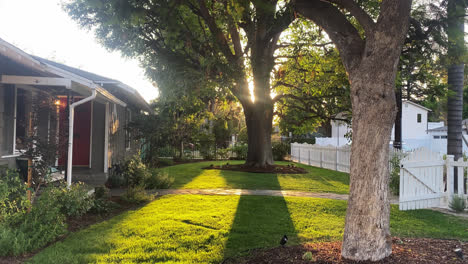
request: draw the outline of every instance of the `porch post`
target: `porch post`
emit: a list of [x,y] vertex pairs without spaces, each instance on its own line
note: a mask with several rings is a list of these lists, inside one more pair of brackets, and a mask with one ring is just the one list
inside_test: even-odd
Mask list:
[[106,173],[108,172],[108,156],[109,132],[109,103],[106,102],[105,107],[105,118],[104,137],[104,169],[103,167],[104,173]]

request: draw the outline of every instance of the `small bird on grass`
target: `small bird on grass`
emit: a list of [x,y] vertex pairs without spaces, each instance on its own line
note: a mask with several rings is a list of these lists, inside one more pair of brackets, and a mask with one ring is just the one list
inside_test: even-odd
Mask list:
[[463,252],[461,248],[458,248],[454,250],[454,251],[457,256],[458,257],[462,260],[464,260],[464,257]]
[[284,247],[288,240],[288,238],[285,234],[280,241],[280,245]]

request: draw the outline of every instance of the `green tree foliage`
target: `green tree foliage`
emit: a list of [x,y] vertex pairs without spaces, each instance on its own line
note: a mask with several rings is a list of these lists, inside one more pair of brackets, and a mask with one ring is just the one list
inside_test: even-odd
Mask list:
[[274,82],[275,92],[279,95],[274,99],[278,102],[276,112],[280,119],[280,127],[282,132],[292,132],[296,134],[304,134],[315,130],[319,126],[336,118],[336,115],[342,112],[350,112],[351,108],[349,89],[349,82],[338,52],[330,41],[326,38],[321,30],[311,22],[303,19],[297,19],[287,33],[286,44],[279,51],[278,59],[287,58],[283,61],[275,72],[275,78]]
[[[64,6],[70,16],[84,27],[94,28],[97,36],[105,46],[113,50],[121,50],[125,55],[139,58],[150,76],[160,85],[168,79],[166,73],[169,72],[173,80],[183,80],[193,83],[212,83],[220,90],[228,89],[239,100],[243,107],[249,134],[249,159],[251,163],[263,166],[272,162],[271,143],[266,137],[270,135],[273,109],[273,104],[270,97],[270,74],[274,66],[273,56],[280,34],[294,19],[291,1],[194,1],[190,0],[180,1],[130,1],[110,0],[105,2],[97,0],[74,0]],[[252,75],[254,84],[255,103],[251,100],[248,81]],[[197,85],[191,89],[201,88]]]
[[445,96],[445,89],[446,83],[444,82],[446,73],[443,63],[447,48],[447,39],[444,30],[444,13],[440,7],[431,3],[429,4],[420,1],[415,3],[412,10],[409,30],[400,56],[399,73],[397,80],[397,88],[402,88],[402,95],[404,99],[420,103],[425,100],[431,100]]

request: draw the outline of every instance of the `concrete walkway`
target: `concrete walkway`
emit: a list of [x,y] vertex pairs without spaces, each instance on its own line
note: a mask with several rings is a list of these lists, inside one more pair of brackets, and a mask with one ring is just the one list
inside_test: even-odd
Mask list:
[[[176,194],[187,195],[248,195],[269,196],[292,197],[324,198],[328,199],[341,200],[348,200],[348,194],[321,193],[317,193],[300,191],[284,190],[261,190],[239,189],[157,189],[150,192],[155,193],[159,195]],[[110,193],[114,196],[118,196],[122,195],[125,191],[125,189],[112,189]],[[398,204],[398,199],[391,198],[391,204]]]

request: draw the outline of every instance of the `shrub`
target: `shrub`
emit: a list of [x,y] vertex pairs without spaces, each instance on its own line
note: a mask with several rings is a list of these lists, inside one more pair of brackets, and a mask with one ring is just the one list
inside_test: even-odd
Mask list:
[[390,172],[390,179],[389,186],[391,193],[395,195],[399,195],[400,177],[400,163],[401,157],[397,156],[399,155],[394,155],[390,160],[390,164],[392,168]]
[[214,148],[212,146],[208,145],[206,145],[202,144],[200,148],[200,155],[204,158],[202,159],[209,160],[213,160],[215,158],[214,155]]
[[89,211],[93,203],[92,198],[88,193],[88,189],[86,187],[83,183],[75,183],[68,188],[64,183],[57,187],[49,187],[41,194],[40,199],[48,203],[53,205],[57,208],[66,216],[72,216],[76,217],[84,214]]
[[95,187],[95,191],[93,195],[94,197],[94,199],[106,199],[110,197],[110,190],[104,186],[97,186],[99,187]]
[[173,185],[174,180],[175,179],[171,177],[170,178],[168,173],[167,172],[163,172],[156,169],[151,169],[150,172],[145,180],[145,184],[144,184],[146,189],[166,189]]
[[66,233],[65,217],[55,201],[50,199],[53,196],[47,196],[41,195],[37,200],[30,213],[23,214],[20,221],[15,224],[0,223],[0,249],[1,247],[0,255],[4,256],[9,255],[19,255],[39,248],[44,246],[48,243],[55,240],[59,236]]
[[120,206],[116,203],[109,200],[110,194],[110,193],[109,189],[104,186],[99,186],[95,188],[95,192],[92,196],[92,202],[91,207],[89,211],[93,213],[99,214],[106,213],[110,212],[113,209],[118,207]]
[[106,186],[110,187],[111,188],[117,188],[121,187],[126,186],[126,181],[123,175],[122,174],[118,174],[112,173],[111,175],[110,173],[108,180],[107,178]]
[[121,198],[125,201],[129,203],[133,203],[138,204],[148,202],[154,199],[154,195],[147,194],[144,187],[142,186],[135,186],[133,187],[129,187]]
[[230,149],[228,148],[221,148],[217,150],[217,154],[219,155],[221,159],[228,159],[230,155]]
[[453,194],[452,199],[449,203],[449,208],[459,213],[464,211],[466,207],[466,201],[464,197],[460,195],[454,195]]
[[246,144],[240,144],[233,147],[232,146],[232,150],[236,155],[236,159],[241,160],[245,160],[247,157],[248,149],[248,145]]
[[157,163],[158,165],[158,167],[163,167],[170,166],[174,165],[174,161],[171,159],[159,159]]
[[7,169],[0,172],[0,223],[5,222],[9,223],[18,221],[30,206],[30,202],[27,198],[27,185],[21,180],[17,171]]
[[148,171],[145,165],[142,161],[139,155],[134,155],[131,159],[127,161],[123,172],[123,175],[127,182],[128,187],[129,186],[139,186],[144,184],[144,180],[148,175]]
[[290,145],[286,143],[282,142],[274,142],[272,145],[273,156],[274,160],[280,161],[284,160],[284,157],[289,153]]
[[129,186],[138,186],[144,184],[144,180],[148,175],[148,171],[146,166],[141,159],[140,155],[134,155],[132,158],[124,162],[113,165],[112,172],[106,183],[106,185],[112,188],[124,187]]

